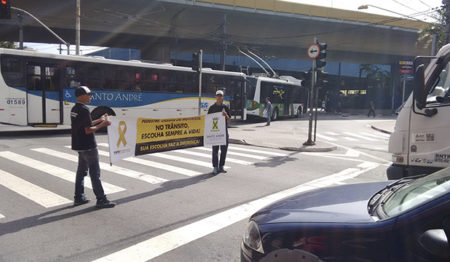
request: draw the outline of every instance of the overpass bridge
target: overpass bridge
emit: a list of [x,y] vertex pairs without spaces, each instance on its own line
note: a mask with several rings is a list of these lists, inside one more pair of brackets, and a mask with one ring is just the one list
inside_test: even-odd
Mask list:
[[[306,59],[306,50],[315,35],[323,42],[328,42],[328,60],[362,63],[379,63],[388,64],[411,56],[431,54],[429,43],[418,43],[418,32],[427,25],[423,22],[352,11],[287,2],[279,0],[106,0],[89,1],[81,0],[81,45],[88,45],[135,48],[140,49],[145,59],[170,61],[170,51],[189,52],[202,48],[207,53],[222,52],[225,46],[227,54],[237,54],[236,46],[253,48],[268,56],[274,56],[282,58]],[[12,5],[32,13],[70,43],[75,43],[75,1],[45,0],[38,1],[28,0],[12,0]],[[30,18],[24,16],[24,41],[54,43],[58,41]],[[18,20],[13,11],[13,20],[0,20],[0,39],[18,41]]]
[[[401,87],[399,71],[399,61],[409,60],[418,55],[429,55],[431,51],[431,39],[419,40],[419,31],[428,25],[419,21],[338,9],[287,2],[280,0],[92,0],[81,0],[81,44],[86,45],[133,48],[141,49],[142,59],[178,63],[177,59],[184,56],[185,65],[189,64],[190,54],[202,48],[205,54],[232,57],[240,57],[237,48],[250,48],[261,55],[281,61],[303,61],[303,64],[310,64],[305,52],[315,36],[322,42],[328,42],[328,52],[327,59],[334,78],[331,82],[337,90],[350,89],[368,89],[369,83],[361,81],[361,64],[375,64],[386,65],[392,76],[389,90],[384,92],[384,98],[394,97]],[[75,1],[45,0],[14,0],[12,5],[32,13],[70,43],[75,43]],[[56,39],[30,18],[23,17],[24,41],[31,42],[58,43]],[[14,12],[12,20],[0,20],[0,40],[18,41],[19,21]],[[296,65],[290,67],[287,71],[297,72],[306,71],[310,65],[301,68]],[[397,107],[393,101],[379,106],[384,108]],[[344,74],[348,68],[351,72],[348,77]],[[358,91],[350,94],[362,94]]]

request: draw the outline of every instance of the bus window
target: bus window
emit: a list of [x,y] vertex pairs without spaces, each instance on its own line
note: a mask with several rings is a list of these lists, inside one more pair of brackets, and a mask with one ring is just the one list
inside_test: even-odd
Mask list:
[[65,71],[65,87],[68,88],[75,88],[81,85],[80,82],[77,81],[76,75],[76,71],[74,67],[68,66]]
[[23,65],[22,60],[19,58],[5,56],[1,56],[1,69],[3,77],[5,81],[8,86],[24,86],[23,69],[22,71]]
[[198,75],[193,73],[186,73],[186,80],[184,88],[184,93],[187,93],[198,94]]
[[41,67],[37,65],[28,65],[27,70],[27,89],[30,90],[42,90],[41,75]]
[[131,72],[127,70],[119,69],[117,69],[114,74],[115,78],[115,84],[117,85],[116,88],[121,91],[131,90],[131,83],[132,79]]
[[154,92],[159,91],[158,80],[159,80],[159,76],[157,72],[153,70],[149,69],[145,69],[142,76],[140,77],[142,78],[141,85],[144,91],[149,91]]
[[46,91],[55,91],[59,90],[59,79],[57,69],[58,68],[46,66],[45,69],[45,75],[46,87]]

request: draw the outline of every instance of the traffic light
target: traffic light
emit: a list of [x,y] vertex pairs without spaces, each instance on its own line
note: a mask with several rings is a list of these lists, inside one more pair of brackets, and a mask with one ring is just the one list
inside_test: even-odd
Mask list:
[[10,1],[11,0],[0,0],[0,19],[11,19],[11,13],[10,8],[11,10]]
[[319,54],[317,58],[316,59],[316,66],[319,71],[322,71],[326,64],[327,46],[327,43],[316,43],[318,44],[320,49],[319,50]]

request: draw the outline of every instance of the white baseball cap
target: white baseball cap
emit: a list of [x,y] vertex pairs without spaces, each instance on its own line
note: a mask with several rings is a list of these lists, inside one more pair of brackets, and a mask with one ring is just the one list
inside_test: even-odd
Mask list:
[[217,95],[223,96],[224,94],[225,93],[221,90],[217,90],[216,92],[216,96]]

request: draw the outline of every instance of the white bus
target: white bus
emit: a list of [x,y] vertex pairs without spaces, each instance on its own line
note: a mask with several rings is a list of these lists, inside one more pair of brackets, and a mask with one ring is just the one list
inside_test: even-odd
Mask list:
[[308,92],[306,88],[301,86],[302,81],[290,76],[282,76],[278,79],[261,76],[252,76],[247,78],[247,102],[246,110],[248,116],[265,117],[264,114],[265,101],[266,97],[269,97],[272,104],[271,120],[276,120],[280,117],[286,116],[293,117],[301,117],[303,113],[305,113],[307,108]]
[[[76,101],[74,90],[77,86],[84,85],[89,87],[93,92],[92,100],[90,106],[93,120],[106,112],[110,115],[136,117],[165,118],[192,116],[198,115],[199,99],[198,74],[190,68],[175,66],[168,64],[159,64],[136,61],[124,61],[93,57],[47,54],[28,51],[0,48],[0,122],[17,125],[45,125],[70,124],[70,110]],[[201,107],[201,114],[206,114],[208,107],[214,103],[215,91],[219,89],[225,90],[225,103],[231,104],[232,112],[243,114],[243,94],[246,81],[246,75],[242,73],[203,69]],[[241,105],[236,105],[240,101]]]

